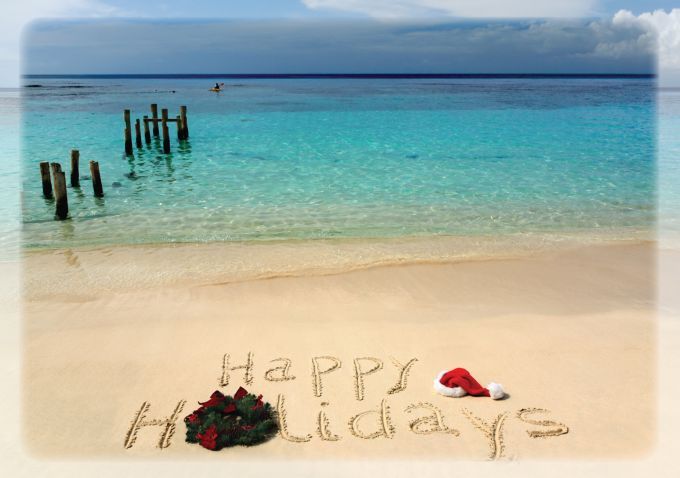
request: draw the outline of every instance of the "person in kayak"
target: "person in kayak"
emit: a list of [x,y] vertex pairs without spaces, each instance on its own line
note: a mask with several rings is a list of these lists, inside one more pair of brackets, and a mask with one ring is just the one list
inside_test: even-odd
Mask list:
[[221,88],[219,83],[215,83],[214,89],[216,90],[220,90]]

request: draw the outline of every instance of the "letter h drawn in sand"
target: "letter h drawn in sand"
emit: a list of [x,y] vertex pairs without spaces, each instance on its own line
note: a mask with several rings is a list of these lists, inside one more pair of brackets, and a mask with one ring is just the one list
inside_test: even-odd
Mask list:
[[146,416],[150,409],[151,404],[145,401],[138,410],[125,437],[124,448],[128,449],[132,448],[137,438],[139,430],[144,427],[151,426],[157,426],[164,427],[157,444],[158,448],[163,449],[169,447],[176,428],[176,423],[186,403],[186,400],[180,400],[171,415],[167,418],[146,420]]
[[230,371],[245,369],[244,380],[245,385],[251,385],[253,382],[253,353],[248,351],[246,363],[241,365],[234,366],[230,366],[230,354],[224,354],[222,364],[222,373],[219,380],[219,387],[225,387],[229,384],[230,378]]

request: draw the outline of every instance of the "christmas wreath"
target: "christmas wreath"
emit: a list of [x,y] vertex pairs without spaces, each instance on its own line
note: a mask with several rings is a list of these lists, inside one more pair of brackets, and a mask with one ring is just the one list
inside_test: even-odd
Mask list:
[[202,406],[183,419],[187,427],[186,441],[190,443],[198,443],[205,448],[215,451],[236,445],[251,446],[264,442],[273,436],[278,428],[271,405],[262,401],[262,395],[256,396],[247,392],[244,388],[240,387],[233,397],[224,395],[218,391],[213,392],[209,400],[205,402],[198,402]]

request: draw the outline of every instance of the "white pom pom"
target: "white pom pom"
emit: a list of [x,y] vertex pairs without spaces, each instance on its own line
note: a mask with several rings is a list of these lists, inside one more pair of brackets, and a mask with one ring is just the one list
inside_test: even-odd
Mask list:
[[496,383],[492,382],[486,387],[489,391],[490,395],[491,398],[495,400],[501,399],[505,397],[505,393],[501,384]]
[[446,396],[458,398],[464,396],[468,393],[461,387],[447,387],[443,385],[440,381],[442,377],[447,371],[441,371],[433,382],[433,386],[435,391],[440,394]]

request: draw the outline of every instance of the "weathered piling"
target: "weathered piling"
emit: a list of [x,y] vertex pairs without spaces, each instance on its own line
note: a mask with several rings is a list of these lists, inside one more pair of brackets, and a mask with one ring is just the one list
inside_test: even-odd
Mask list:
[[140,125],[140,121],[137,117],[135,124],[135,135],[136,147],[138,148],[142,148],[141,129]]
[[47,199],[52,199],[53,197],[52,184],[50,174],[50,167],[48,162],[40,162],[40,168],[42,184],[43,196]]
[[54,186],[54,192],[56,203],[55,215],[57,219],[62,220],[66,219],[68,215],[68,202],[67,198],[65,174],[62,170],[60,163],[51,163],[52,174]]
[[163,146],[163,152],[166,154],[170,153],[170,143],[168,125],[167,126],[168,118],[168,109],[163,108],[161,112],[162,114],[162,124]]
[[157,104],[151,104],[151,110],[153,122],[153,136],[157,138],[158,136],[159,138],[158,119],[158,108]]
[[148,123],[149,118],[145,115],[143,120],[144,126],[144,132],[145,142],[148,146],[151,142],[151,138]]
[[103,197],[104,195],[101,178],[100,176],[99,165],[97,161],[90,160],[89,165],[93,185],[94,197]]
[[184,106],[180,106],[181,129],[181,135],[180,139],[186,140],[189,136],[188,124],[187,119],[187,107],[183,105]]
[[75,150],[71,150],[71,155],[70,162],[71,170],[70,179],[71,187],[76,188],[80,187],[79,178],[79,150],[73,149]]
[[178,140],[182,140],[183,139],[182,132],[182,126],[181,117],[178,115],[177,115],[175,120],[177,125],[177,138]]
[[124,110],[125,132],[125,155],[133,155],[132,143],[131,130],[130,113],[130,109]]

